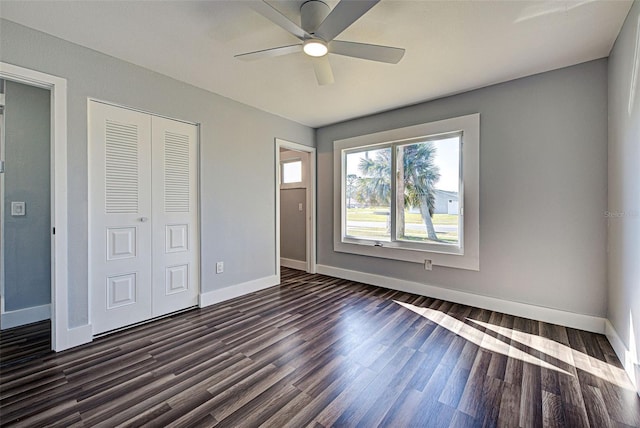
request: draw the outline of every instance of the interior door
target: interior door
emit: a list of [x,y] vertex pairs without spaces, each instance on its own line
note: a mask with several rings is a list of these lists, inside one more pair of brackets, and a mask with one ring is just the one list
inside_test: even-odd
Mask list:
[[153,309],[154,317],[197,305],[198,299],[199,269],[198,265],[197,170],[197,129],[195,125],[159,117],[153,117],[152,126],[152,142],[153,157],[152,172],[153,194]]
[[151,134],[151,116],[141,113],[91,101],[89,112],[89,133],[90,247],[90,277],[92,298],[91,315],[94,335],[152,318],[152,290],[151,286],[152,244]]

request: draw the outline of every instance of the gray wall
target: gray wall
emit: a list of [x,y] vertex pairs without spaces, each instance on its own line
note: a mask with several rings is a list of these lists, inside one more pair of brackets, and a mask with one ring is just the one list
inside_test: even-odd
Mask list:
[[[608,210],[611,216],[609,220],[609,234],[608,317],[627,348],[636,359],[640,357],[640,141],[640,1],[635,1],[615,44],[609,59],[609,197]],[[640,392],[640,367],[635,367],[636,384]],[[630,349],[634,342],[636,349]]]
[[[317,132],[318,166],[318,264],[381,275],[525,303],[603,317],[606,311],[606,221],[603,215],[607,205],[607,60],[603,59],[392,111],[321,128]],[[340,202],[334,199],[332,145],[334,140],[459,116],[474,113],[481,113],[480,170],[480,272],[440,267],[427,272],[418,264],[333,252],[333,206]]]
[[[5,188],[4,198],[5,208],[4,216],[5,284],[5,310],[10,311],[42,305],[51,303],[51,270],[50,211],[50,91],[8,81],[6,85],[5,134],[5,152],[6,168],[3,177]],[[26,216],[11,216],[11,201],[22,201],[26,203]]]
[[[281,221],[280,231],[281,237],[280,243],[281,249],[280,257],[301,261],[306,261],[306,188],[296,188],[294,189],[282,189],[280,195],[281,211],[280,209]],[[301,202],[303,210],[298,209]]]
[[[275,137],[311,146],[315,143],[312,129],[114,58],[50,36],[2,19],[0,23],[0,49],[2,61],[66,78],[68,82],[68,168],[69,260],[73,261],[69,274],[69,316],[71,326],[83,325],[88,322],[87,208],[87,98],[92,97],[179,119],[201,123],[201,182],[202,290],[207,292],[275,274]],[[225,261],[225,273],[215,275],[215,261]],[[211,78],[215,80],[215,69],[211,69]]]

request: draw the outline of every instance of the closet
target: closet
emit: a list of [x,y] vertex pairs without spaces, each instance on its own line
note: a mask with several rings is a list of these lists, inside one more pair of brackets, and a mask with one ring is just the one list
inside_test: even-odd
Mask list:
[[116,329],[197,305],[199,290],[198,191],[198,130],[196,125],[123,108],[95,101],[89,101],[89,267],[91,311],[90,315],[94,335]]

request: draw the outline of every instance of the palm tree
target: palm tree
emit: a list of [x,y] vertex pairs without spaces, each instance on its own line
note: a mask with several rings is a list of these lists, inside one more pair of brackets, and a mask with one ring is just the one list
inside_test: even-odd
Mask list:
[[398,180],[403,182],[405,187],[405,206],[418,206],[427,231],[428,239],[433,240],[438,240],[432,221],[432,217],[435,209],[435,185],[440,179],[439,167],[435,165],[436,147],[431,141],[403,146],[397,151],[401,154],[403,161],[398,163],[400,177],[404,176],[404,180]]
[[358,178],[356,174],[348,174],[347,177],[347,186],[346,190],[347,202],[347,208],[352,208],[352,200],[354,196],[354,193],[357,189]]
[[[401,238],[405,235],[404,228],[404,206],[418,207],[426,228],[428,239],[438,241],[432,221],[432,217],[435,207],[435,185],[440,177],[439,167],[435,164],[436,148],[432,142],[422,142],[398,147],[397,154],[396,182],[398,187],[396,203],[398,207],[396,221],[399,226],[398,234]],[[391,149],[378,150],[374,158],[361,158],[358,168],[364,176],[360,179],[358,195],[359,199],[373,204],[380,203],[390,204],[391,195]]]
[[361,159],[359,163],[358,168],[364,176],[360,178],[358,185],[358,199],[371,205],[388,204],[391,196],[391,154],[390,149],[377,150],[375,158],[366,157]]

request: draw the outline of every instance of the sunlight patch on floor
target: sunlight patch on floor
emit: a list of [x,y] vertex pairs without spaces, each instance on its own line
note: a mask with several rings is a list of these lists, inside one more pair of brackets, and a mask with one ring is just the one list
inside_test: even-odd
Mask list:
[[509,337],[516,341],[570,365],[607,381],[620,387],[633,390],[633,386],[624,370],[553,340],[536,335],[467,318],[470,321],[478,325],[501,335]]
[[572,374],[563,369],[525,352],[503,341],[485,333],[476,328],[450,316],[442,312],[428,308],[420,307],[405,302],[393,301],[396,303],[432,321],[471,342],[487,350],[499,353],[503,355],[545,368],[557,371],[566,375],[573,376]]

